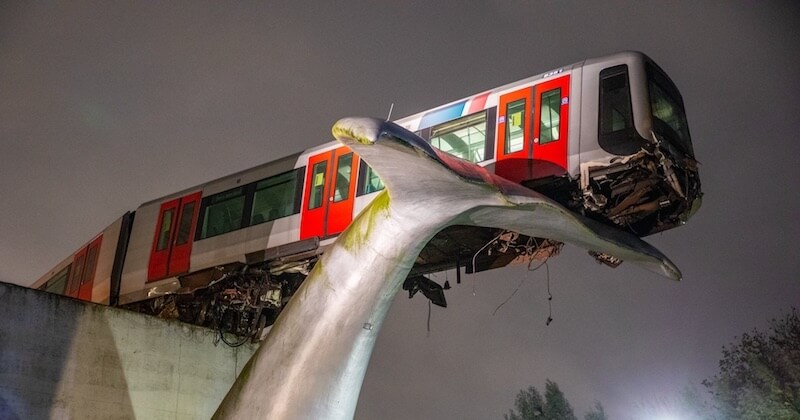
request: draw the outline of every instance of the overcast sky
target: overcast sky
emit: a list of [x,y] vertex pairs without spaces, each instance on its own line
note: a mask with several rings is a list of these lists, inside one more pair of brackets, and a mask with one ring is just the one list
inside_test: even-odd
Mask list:
[[[0,6],[0,281],[29,284],[123,213],[140,203],[328,141],[332,122],[343,116],[385,116],[392,102],[397,118],[588,57],[630,49],[643,51],[661,65],[683,93],[705,194],[703,208],[686,226],[646,238],[681,267],[685,279],[678,284],[625,264],[614,270],[597,264],[581,250],[571,247],[549,263],[554,322],[545,327],[548,312],[544,269],[528,275],[518,266],[469,277],[448,292],[449,309],[433,308],[430,336],[426,331],[427,301],[398,296],[376,346],[359,401],[357,419],[449,418],[458,419],[500,418],[511,406],[517,390],[532,385],[542,388],[547,377],[559,383],[580,416],[598,399],[615,419],[641,418],[672,406],[684,387],[714,374],[723,343],[800,303],[800,194],[796,188],[800,177],[800,58],[800,8],[797,3],[739,2],[632,3],[499,1],[403,2],[275,2],[223,4],[219,2],[3,2]],[[493,317],[492,312],[524,280],[519,292]],[[438,276],[454,284],[454,272]]]

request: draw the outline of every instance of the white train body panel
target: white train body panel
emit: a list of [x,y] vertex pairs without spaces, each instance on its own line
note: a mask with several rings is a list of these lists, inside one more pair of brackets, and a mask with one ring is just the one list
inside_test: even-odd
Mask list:
[[[108,304],[111,293],[111,280],[124,217],[120,217],[107,227],[99,234],[83,245],[76,251],[63,260],[34,283],[31,288],[42,288],[59,294],[63,294],[98,303]],[[82,262],[80,270],[76,269],[78,265],[76,261]],[[89,258],[96,252],[96,259]]]

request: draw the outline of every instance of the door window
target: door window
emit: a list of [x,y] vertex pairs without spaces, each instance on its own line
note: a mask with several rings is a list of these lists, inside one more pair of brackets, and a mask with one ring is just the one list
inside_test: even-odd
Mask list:
[[86,252],[82,250],[78,255],[76,259],[73,264],[74,269],[71,273],[71,277],[69,283],[69,295],[74,296],[78,292],[79,288],[83,275],[85,262]]
[[165,249],[169,246],[170,235],[171,233],[172,221],[174,210],[169,208],[164,214],[160,228],[160,229],[156,251],[161,251]]
[[559,140],[560,119],[561,97],[561,91],[559,87],[558,89],[548,91],[541,94],[540,126],[539,129],[540,135],[539,140],[539,144],[544,144]]
[[99,249],[99,245],[92,244],[89,248],[85,267],[81,282],[82,285],[89,283],[93,281],[93,277],[96,269],[98,259]]
[[311,181],[312,183],[309,200],[308,209],[311,210],[321,207],[323,203],[326,172],[327,168],[327,161],[323,161],[315,164],[312,170],[312,177]]
[[181,245],[186,244],[189,240],[192,224],[195,206],[196,202],[192,201],[184,204],[181,213],[180,220],[178,226],[177,237],[175,243],[177,245]]
[[525,109],[525,99],[521,99],[516,101],[508,103],[506,111],[505,153],[507,154],[523,150],[524,146]]

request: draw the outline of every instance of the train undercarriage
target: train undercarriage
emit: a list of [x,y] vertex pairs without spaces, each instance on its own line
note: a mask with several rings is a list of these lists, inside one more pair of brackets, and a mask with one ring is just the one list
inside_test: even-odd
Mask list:
[[[216,267],[180,277],[182,287],[174,292],[143,301],[127,304],[123,308],[168,319],[174,319],[212,329],[218,332],[218,338],[233,347],[251,341],[255,342],[263,338],[265,332],[275,321],[318,260],[319,255],[313,252],[251,264],[234,263]],[[439,306],[447,307],[444,291],[450,288],[449,282],[441,285],[428,278],[427,274],[458,268],[454,281],[461,283],[461,270],[468,274],[501,267],[513,263],[525,263],[537,260],[541,261],[559,253],[563,243],[541,238],[533,238],[508,231],[468,226],[451,226],[438,233],[421,252],[403,287],[412,298],[419,292]]]

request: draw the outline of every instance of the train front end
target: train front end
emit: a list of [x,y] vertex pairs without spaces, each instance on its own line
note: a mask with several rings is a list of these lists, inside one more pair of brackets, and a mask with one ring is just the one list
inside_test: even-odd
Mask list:
[[584,118],[597,118],[597,124],[586,124],[582,127],[579,187],[568,205],[590,217],[616,226],[639,236],[646,236],[684,224],[700,206],[702,194],[698,170],[687,122],[682,96],[673,82],[653,61],[641,53],[629,52],[594,61],[588,59],[583,68],[584,88],[598,95],[597,100],[585,98],[582,109]]

